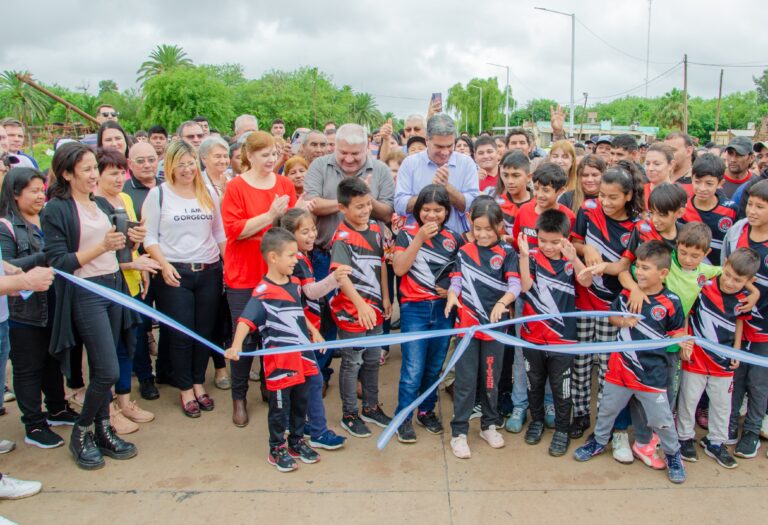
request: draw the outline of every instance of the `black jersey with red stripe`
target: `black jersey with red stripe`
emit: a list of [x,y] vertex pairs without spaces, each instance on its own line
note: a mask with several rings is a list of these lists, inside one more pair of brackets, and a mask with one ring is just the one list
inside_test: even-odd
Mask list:
[[[519,208],[518,212],[513,225],[512,236],[512,243],[514,248],[518,250],[517,241],[520,232],[524,233],[527,237],[529,245],[532,248],[538,245],[536,225],[539,215],[536,211],[537,201],[531,200]],[[558,203],[555,208],[566,214],[570,220],[571,230],[573,230],[575,225],[576,219],[574,214],[568,207]]]
[[[721,276],[717,276],[707,283],[702,289],[692,309],[689,319],[689,332],[694,336],[730,347],[734,345],[737,318],[746,321],[751,317],[749,313],[743,314],[737,310],[743,303],[748,295],[744,290],[736,294],[725,294],[720,287]],[[730,367],[730,359],[719,355],[694,344],[690,361],[682,361],[682,369],[694,373],[712,376],[733,376],[733,371]]]
[[[489,247],[481,247],[474,241],[461,247],[458,252],[454,271],[450,277],[460,277],[462,286],[459,299],[461,306],[458,310],[456,326],[462,328],[488,324],[491,312],[496,304],[508,290],[508,283],[511,278],[519,278],[519,264],[518,255],[510,245],[499,241]],[[478,339],[491,340],[492,338],[484,334],[475,334]]]
[[[364,301],[376,311],[377,326],[383,322],[383,311],[381,281],[381,274],[384,255],[382,237],[377,221],[370,221],[367,229],[360,232],[343,220],[331,241],[331,259],[330,270],[332,271],[342,265],[349,265],[353,269],[349,277],[356,290]],[[364,332],[365,328],[357,323],[357,309],[350,299],[341,291],[330,300],[331,313],[339,328],[349,332]]]
[[[455,264],[456,255],[463,242],[460,236],[447,228],[443,228],[436,236],[423,242],[411,267],[406,274],[399,278],[399,288],[401,293],[399,300],[403,302],[429,301],[439,299],[436,289],[436,285],[447,290],[450,285],[450,275]],[[403,252],[411,245],[419,230],[417,222],[404,226],[397,237],[394,250],[398,252]]]
[[[297,277],[302,288],[307,285],[315,282],[314,271],[310,259],[304,254],[300,252],[297,255],[298,262],[294,268],[293,276]],[[320,317],[321,313],[320,306],[317,300],[310,299],[304,294],[302,294],[304,302],[304,309],[307,320],[316,328],[320,328],[321,319]]]
[[[533,283],[529,291],[523,294],[523,316],[544,314],[557,314],[575,311],[575,286],[574,267],[572,261],[565,258],[554,260],[547,257],[535,248],[530,253],[529,259],[530,273]],[[576,344],[576,317],[557,317],[549,320],[525,323],[521,330],[521,335],[525,340],[538,344]]]
[[502,194],[495,197],[496,201],[499,205],[502,211],[505,231],[508,235],[513,235],[514,223],[521,206],[531,202],[532,197],[525,201],[517,202],[513,201],[511,197],[506,190]]
[[[298,277],[292,276],[286,284],[276,284],[266,277],[256,286],[250,299],[238,320],[248,325],[252,331],[258,330],[266,349],[311,343],[300,295]],[[312,352],[291,352],[283,354],[268,355],[264,356],[266,387],[272,391],[280,390],[304,382],[306,377],[318,374],[317,365]]]
[[[601,254],[603,261],[611,263],[619,261],[628,245],[631,234],[637,222],[632,219],[616,220],[609,217],[605,214],[598,199],[589,199],[584,202],[577,215],[576,226],[572,234],[573,238],[595,248]],[[604,274],[594,276],[592,285],[587,290],[588,295],[592,309],[603,311],[608,310],[610,305],[621,291],[622,287],[617,276]]]
[[[614,384],[635,390],[650,392],[666,392],[668,359],[666,347],[640,351],[614,352],[610,356],[605,380]],[[664,339],[683,333],[685,321],[682,304],[677,295],[664,288],[661,292],[648,297],[650,303],[643,302],[640,314],[644,317],[632,328],[625,327],[620,329],[617,340],[625,342]],[[628,304],[630,292],[624,289],[611,306],[611,310],[625,312],[629,312]]]
[[689,198],[682,221],[686,223],[691,222],[701,222],[708,226],[712,233],[711,250],[704,262],[711,264],[718,265],[720,261],[721,252],[723,244],[723,240],[728,229],[735,223],[738,209],[736,204],[720,195],[718,195],[718,201],[715,207],[709,210],[704,210],[697,208],[694,202],[694,197]]
[[664,242],[672,250],[676,249],[677,239],[677,234],[682,224],[679,220],[676,225],[676,229],[675,238],[669,239],[662,237],[651,221],[646,218],[637,222],[629,237],[629,241],[622,255],[631,262],[635,262],[635,252],[640,245],[651,240],[658,240]]
[[756,251],[760,258],[760,267],[755,277],[755,285],[760,292],[760,296],[758,302],[751,312],[751,319],[745,321],[744,332],[745,337],[748,341],[757,343],[768,342],[768,241],[764,242],[758,242],[752,241],[749,237],[751,228],[746,221],[737,241],[737,247],[747,247]]

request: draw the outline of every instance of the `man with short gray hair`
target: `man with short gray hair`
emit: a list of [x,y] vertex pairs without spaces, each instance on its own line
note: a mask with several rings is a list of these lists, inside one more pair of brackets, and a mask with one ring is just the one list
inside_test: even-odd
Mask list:
[[469,156],[456,154],[454,150],[456,128],[453,119],[444,113],[432,116],[427,125],[427,149],[423,151],[407,157],[403,162],[398,173],[395,194],[395,211],[398,215],[406,216],[409,223],[413,222],[412,210],[420,190],[430,184],[438,184],[444,186],[448,192],[452,206],[450,216],[445,225],[457,233],[469,231],[469,226],[464,213],[469,209],[473,200],[479,195],[478,167]]
[[326,154],[325,150],[326,146],[326,137],[324,133],[318,130],[311,130],[303,136],[301,140],[301,147],[298,154],[306,160],[307,164],[311,164],[316,159]]
[[258,122],[257,118],[253,115],[248,114],[244,114],[236,117],[234,124],[234,128],[235,138],[239,139],[244,133],[256,131],[258,130]]

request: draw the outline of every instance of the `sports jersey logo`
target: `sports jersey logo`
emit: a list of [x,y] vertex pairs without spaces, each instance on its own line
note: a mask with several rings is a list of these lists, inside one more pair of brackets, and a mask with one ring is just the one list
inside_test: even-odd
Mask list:
[[379,233],[377,232],[375,236],[376,238],[376,243],[377,245],[381,245],[381,237]]
[[620,241],[623,247],[626,247],[628,244],[630,237],[630,233],[628,232],[621,235]]
[[651,232],[651,225],[648,223],[644,222],[639,225],[641,232],[646,233],[647,233]]
[[263,283],[256,288],[256,292],[260,293],[266,290],[267,289],[267,285]]
[[[768,267],[768,255],[766,255],[765,259],[764,257],[763,265],[766,267]],[[759,271],[758,273],[760,273]]]
[[443,248],[447,251],[451,252],[455,251],[456,247],[456,242],[452,239],[444,239],[442,243]]
[[503,257],[500,255],[494,255],[490,260],[490,265],[492,269],[496,270],[500,269],[503,263]]
[[664,307],[660,306],[656,306],[652,308],[651,312],[651,316],[657,321],[661,321],[666,315],[666,310]]
[[586,209],[596,209],[598,205],[597,206],[597,202],[593,199],[589,199],[591,200],[587,200],[584,205]]
[[338,234],[339,239],[343,239],[349,236],[349,232],[347,231],[341,230],[343,231],[339,231]]
[[697,278],[697,284],[700,288],[704,287],[707,283],[707,279],[705,275],[703,274],[699,274]]
[[564,272],[565,270],[566,274],[570,276],[573,275],[574,269],[573,270],[573,265],[571,262],[567,262],[564,267]]
[[537,230],[534,228],[527,227],[523,227],[522,230],[525,235],[530,238],[537,238]]
[[726,232],[733,224],[733,222],[731,218],[727,217],[722,217],[718,222],[718,227],[721,232]]
[[500,197],[498,197],[494,200],[498,203],[496,204],[503,205],[505,203],[504,199]]

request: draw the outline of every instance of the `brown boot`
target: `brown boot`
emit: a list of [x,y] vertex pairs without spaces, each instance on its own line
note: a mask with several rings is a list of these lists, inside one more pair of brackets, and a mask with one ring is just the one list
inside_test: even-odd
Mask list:
[[237,427],[244,427],[248,425],[249,421],[249,417],[247,411],[247,400],[239,400],[235,399],[233,402],[233,414],[232,418],[233,424]]

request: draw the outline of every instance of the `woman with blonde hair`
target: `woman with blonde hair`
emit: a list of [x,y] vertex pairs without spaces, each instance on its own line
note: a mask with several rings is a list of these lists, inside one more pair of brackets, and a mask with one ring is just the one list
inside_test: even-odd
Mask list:
[[[225,247],[225,237],[218,200],[204,182],[196,152],[186,141],[176,140],[169,145],[165,157],[166,182],[150,190],[143,204],[142,214],[147,230],[145,249],[162,267],[162,271],[153,278],[152,286],[156,286],[158,309],[208,340],[214,336],[216,316],[211,314],[211,304],[217,304],[222,293],[222,257]],[[171,329],[169,348],[174,379],[180,391],[182,411],[189,417],[198,418],[202,411],[214,410],[214,401],[203,388],[210,349],[177,331]]]
[[576,153],[572,144],[567,140],[561,140],[552,144],[550,150],[548,160],[561,167],[567,175],[567,182],[565,188],[565,192],[576,189],[577,170]]

